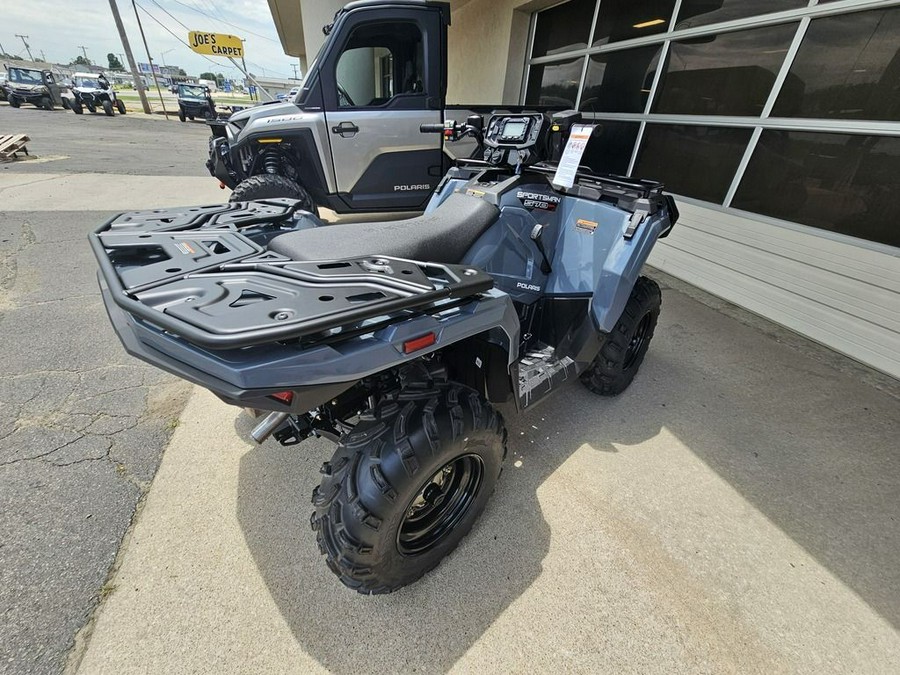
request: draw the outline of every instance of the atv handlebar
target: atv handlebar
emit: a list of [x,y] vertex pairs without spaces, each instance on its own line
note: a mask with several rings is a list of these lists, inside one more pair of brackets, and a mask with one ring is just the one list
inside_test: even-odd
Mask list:
[[420,125],[420,133],[442,133],[445,141],[456,141],[469,136],[474,137],[480,149],[483,140],[481,126],[467,122],[462,124],[458,123],[453,120],[447,120],[443,123],[426,123]]

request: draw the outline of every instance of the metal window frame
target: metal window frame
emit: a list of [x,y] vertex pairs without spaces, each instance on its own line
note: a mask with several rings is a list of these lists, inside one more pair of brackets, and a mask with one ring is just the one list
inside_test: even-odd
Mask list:
[[[576,109],[580,104],[586,82],[587,69],[591,55],[661,44],[660,58],[643,113],[584,113],[589,119],[633,122],[640,123],[629,162],[627,174],[631,175],[638,158],[647,124],[678,124],[696,126],[716,126],[736,128],[751,128],[753,132],[722,203],[700,202],[729,209],[763,131],[771,129],[777,130],[888,136],[900,136],[900,121],[883,121],[805,118],[774,118],[770,116],[779,94],[802,44],[811,21],[817,18],[900,6],[900,0],[841,0],[824,4],[812,0],[804,7],[679,30],[675,28],[683,0],[676,0],[667,31],[649,36],[593,47],[593,38],[602,0],[596,0],[587,48],[534,58],[530,58],[539,11],[533,13],[520,103],[525,104],[530,66],[564,61],[581,57],[584,61],[576,101]],[[797,29],[759,116],[723,116],[650,113],[652,105],[657,95],[662,73],[667,64],[671,43],[675,41],[788,23],[798,21]]]

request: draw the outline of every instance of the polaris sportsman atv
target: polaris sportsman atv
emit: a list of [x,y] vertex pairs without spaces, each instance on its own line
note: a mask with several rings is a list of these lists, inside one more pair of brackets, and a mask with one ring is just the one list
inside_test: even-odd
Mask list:
[[209,88],[203,85],[181,83],[177,85],[177,91],[179,111],[178,116],[180,121],[185,122],[187,118],[193,121],[196,117],[208,120],[212,120],[216,118],[215,106]]
[[6,95],[10,106],[18,108],[24,103],[28,103],[45,110],[52,111],[56,105],[65,107],[67,102],[62,96],[61,89],[51,71],[6,65],[7,81],[5,85]]
[[463,159],[442,179],[424,215],[407,220],[327,225],[292,200],[283,199],[125,213],[111,219],[90,236],[100,266],[102,295],[114,327],[128,353],[211,390],[227,403],[267,413],[250,434],[259,443],[271,435],[287,446],[318,435],[338,444],[313,495],[312,526],[327,563],[344,584],[363,593],[390,592],[419,578],[453,550],[480,514],[496,484],[508,448],[503,416],[528,409],[576,378],[598,395],[616,395],[628,387],[644,359],[660,312],[660,289],[639,271],[658,238],[667,235],[678,217],[674,202],[656,182],[593,174],[570,163],[571,188],[547,159],[558,157],[577,112],[548,116],[540,113],[494,113],[483,130],[482,118],[423,126],[423,132],[439,132],[449,141],[472,135],[481,145],[483,159]]
[[83,114],[84,107],[93,114],[100,107],[107,116],[114,116],[114,109],[123,115],[127,113],[124,102],[119,99],[104,74],[86,73],[80,73],[76,72],[73,77],[72,88],[74,98],[69,104],[74,113],[79,115]]

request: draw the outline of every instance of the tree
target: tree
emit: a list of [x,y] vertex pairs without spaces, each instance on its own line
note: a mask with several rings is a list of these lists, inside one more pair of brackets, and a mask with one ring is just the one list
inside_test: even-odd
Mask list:
[[88,66],[92,65],[90,60],[83,56],[84,55],[79,55],[67,65],[81,65]]
[[0,59],[7,60],[19,60],[17,61],[25,60],[19,55],[11,54],[3,52],[0,52]]
[[214,81],[216,80],[216,76],[214,73],[210,72],[204,72],[199,74],[199,79]]
[[124,67],[116,55],[112,53],[108,53],[107,56],[109,68],[111,70],[124,70]]
[[178,71],[178,76],[184,77],[188,76],[187,75],[186,71],[182,68],[179,68]]

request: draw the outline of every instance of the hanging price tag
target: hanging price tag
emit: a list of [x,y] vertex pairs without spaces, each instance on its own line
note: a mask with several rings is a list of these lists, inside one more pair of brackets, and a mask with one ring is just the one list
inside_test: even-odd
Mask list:
[[578,168],[585,149],[596,125],[573,125],[570,134],[569,138],[561,158],[555,175],[552,182],[556,185],[569,188],[573,186]]

